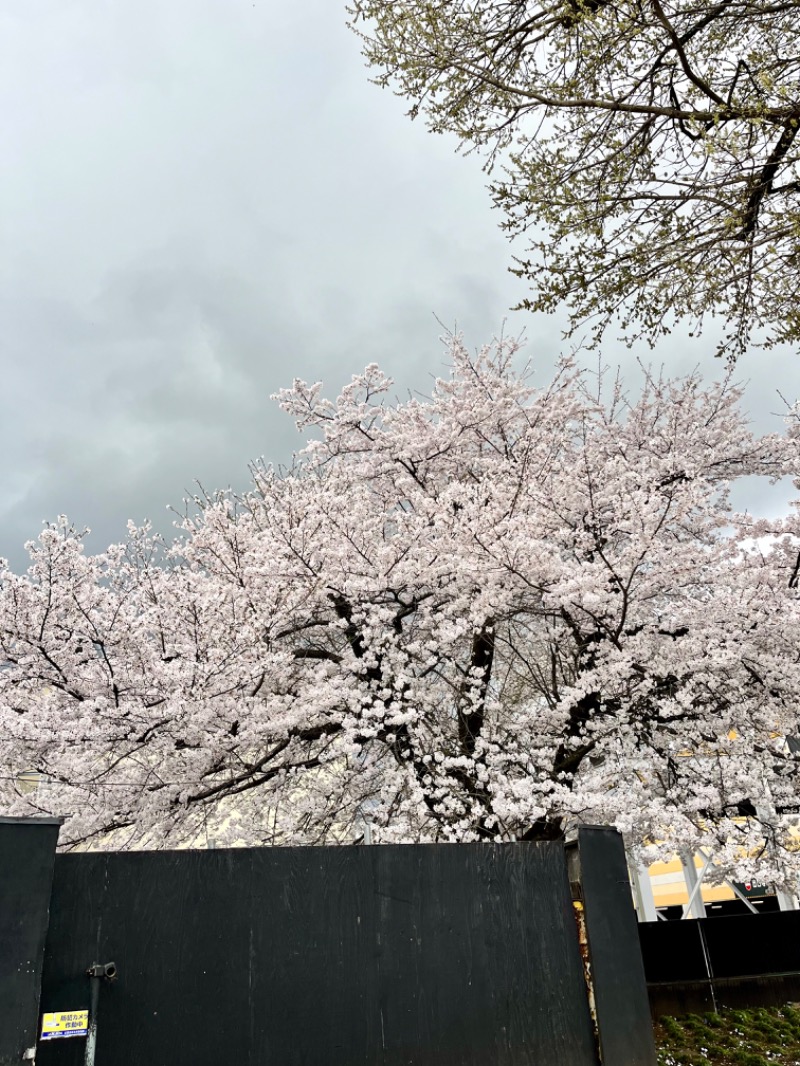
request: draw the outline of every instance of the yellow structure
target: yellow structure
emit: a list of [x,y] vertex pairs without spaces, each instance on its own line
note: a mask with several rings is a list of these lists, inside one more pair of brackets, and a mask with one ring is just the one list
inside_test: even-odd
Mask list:
[[[677,856],[671,862],[657,862],[649,867],[649,875],[656,909],[660,908],[679,905],[685,907],[689,899],[689,890],[687,886],[682,863]],[[729,901],[736,898],[735,893],[727,884],[711,885],[704,882],[700,887],[703,903],[707,905],[717,902]],[[695,855],[694,864],[699,876],[703,866],[702,860]]]

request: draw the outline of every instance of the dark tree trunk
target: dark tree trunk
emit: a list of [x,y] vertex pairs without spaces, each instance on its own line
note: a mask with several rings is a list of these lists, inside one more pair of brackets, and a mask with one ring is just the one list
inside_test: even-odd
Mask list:
[[564,839],[565,831],[562,818],[539,818],[518,838],[524,841],[555,841]]

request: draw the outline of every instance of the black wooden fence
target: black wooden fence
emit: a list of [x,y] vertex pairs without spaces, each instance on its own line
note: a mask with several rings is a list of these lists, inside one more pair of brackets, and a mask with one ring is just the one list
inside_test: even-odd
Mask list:
[[0,817],[0,1066],[19,1062],[26,1049],[35,1047],[38,1029],[40,982],[50,902],[55,850],[60,821],[47,819],[20,821]]
[[[32,913],[18,896],[11,899],[19,924],[47,928],[39,1013],[86,1009],[90,1003],[90,965],[115,962],[118,978],[98,983],[96,1066],[362,1066],[539,1066],[542,1062],[575,1066],[653,1066],[654,1055],[645,984],[621,841],[615,832],[585,829],[569,856],[561,844],[393,846],[77,854],[56,856],[49,921],[38,901]],[[85,1037],[40,1042],[35,1054],[38,1066],[76,1066],[84,1061]],[[0,996],[0,1028],[17,1035],[14,1047],[0,1045],[0,1064],[19,1063],[29,1044],[30,1021],[9,1014]],[[0,949],[0,980],[15,986],[18,963],[13,950]],[[23,867],[28,859],[7,843],[0,870]],[[586,961],[594,973],[595,1027],[586,980]],[[29,979],[25,977],[26,1010],[31,1015]],[[19,824],[20,841],[36,827]],[[10,902],[0,894],[0,912]]]
[[666,1014],[682,1014],[716,1010],[720,1007],[746,1007],[779,1005],[800,1000],[800,911],[753,914],[680,921],[642,923],[638,928],[652,1010],[655,1017]]

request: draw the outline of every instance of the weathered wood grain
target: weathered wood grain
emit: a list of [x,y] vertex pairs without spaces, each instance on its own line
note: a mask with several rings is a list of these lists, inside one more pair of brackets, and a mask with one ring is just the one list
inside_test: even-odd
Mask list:
[[[47,1010],[79,1006],[88,998],[87,965],[113,959],[119,967],[119,980],[101,989],[96,1066],[429,1066],[595,1066],[595,1054],[563,851],[559,843],[510,845],[422,845],[325,848],[285,848],[57,856],[43,992]],[[53,1041],[39,1048],[38,1066],[79,1066],[82,1040]]]

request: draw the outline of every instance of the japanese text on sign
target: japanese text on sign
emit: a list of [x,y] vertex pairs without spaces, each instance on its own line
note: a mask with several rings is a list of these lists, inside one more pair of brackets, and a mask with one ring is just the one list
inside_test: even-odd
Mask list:
[[42,1020],[41,1040],[69,1037],[75,1037],[88,1036],[88,1010],[45,1013]]

